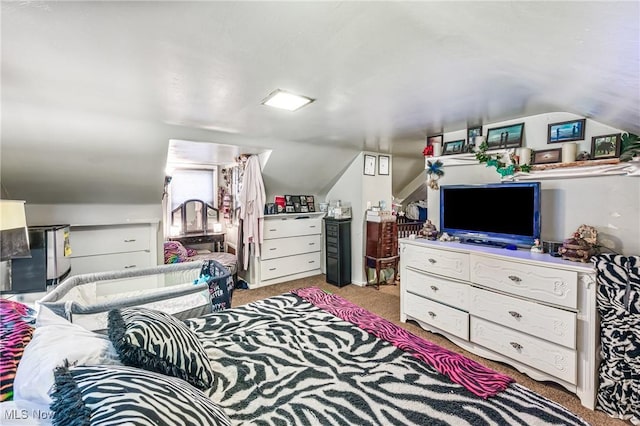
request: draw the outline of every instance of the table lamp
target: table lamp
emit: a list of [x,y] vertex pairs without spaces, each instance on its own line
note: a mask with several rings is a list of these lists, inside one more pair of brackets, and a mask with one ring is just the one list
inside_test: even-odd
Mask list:
[[11,290],[11,259],[18,258],[26,258],[31,257],[29,245],[29,240],[24,207],[25,201],[15,200],[0,200],[0,291],[4,291]]

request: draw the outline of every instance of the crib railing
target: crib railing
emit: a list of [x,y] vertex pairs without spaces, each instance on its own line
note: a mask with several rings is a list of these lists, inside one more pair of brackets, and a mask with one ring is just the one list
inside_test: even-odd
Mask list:
[[404,217],[398,217],[397,224],[398,234],[398,238],[406,238],[413,234],[417,235],[424,225],[424,221],[413,221],[409,220]]

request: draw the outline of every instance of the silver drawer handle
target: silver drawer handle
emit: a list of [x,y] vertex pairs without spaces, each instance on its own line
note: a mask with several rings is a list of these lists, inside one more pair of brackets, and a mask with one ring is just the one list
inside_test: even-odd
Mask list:
[[515,342],[510,342],[510,344],[513,348],[517,350],[521,350],[523,347],[519,343]]
[[436,314],[434,312],[430,311],[428,313],[431,318],[435,318],[436,316]]
[[431,264],[435,264],[436,262],[436,260],[432,258],[429,258],[428,260]]
[[430,287],[433,291],[437,291],[439,290],[438,287],[437,287],[433,285],[430,286]]
[[513,317],[517,319],[519,319],[523,316],[522,315],[515,311],[509,311],[509,314]]
[[310,264],[315,263],[315,261],[313,260],[307,262]]
[[513,275],[511,275],[507,277],[509,278],[509,279],[514,282],[520,282],[523,280],[517,276]]
[[268,270],[273,271],[274,271],[278,268],[271,268]]
[[272,251],[277,250],[277,248],[271,248],[268,250]]
[[308,245],[312,246],[316,244],[312,242],[308,244]]
[[123,241],[126,243],[130,242],[134,242],[137,240],[135,239],[128,239]]
[[317,227],[315,226],[317,225],[311,225],[308,227],[313,228]]
[[277,229],[269,229],[269,231],[273,231],[271,232],[277,231]]
[[133,264],[135,265],[130,265],[124,266],[124,269],[127,269],[134,268],[138,265]]

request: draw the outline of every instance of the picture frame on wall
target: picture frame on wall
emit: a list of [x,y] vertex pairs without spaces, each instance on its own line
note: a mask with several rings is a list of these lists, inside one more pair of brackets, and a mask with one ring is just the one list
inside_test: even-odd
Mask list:
[[574,120],[548,124],[548,137],[547,142],[548,144],[566,142],[571,141],[584,140],[586,119],[580,119]]
[[489,149],[510,148],[522,147],[524,128],[524,122],[522,123],[512,124],[494,128],[488,129],[487,133],[486,142]]
[[562,158],[562,148],[555,148],[553,149],[539,150],[535,151],[532,160],[532,164],[545,164],[556,163],[561,162]]
[[462,139],[460,140],[445,142],[443,149],[443,155],[449,155],[462,153],[464,151],[465,141],[466,140]]
[[591,147],[591,160],[612,158],[616,158],[620,156],[621,146],[621,132],[616,134],[612,134],[593,137]]
[[427,146],[433,146],[434,143],[438,143],[442,144],[443,142],[443,135],[441,134],[438,135],[430,136],[427,137]]
[[364,175],[373,176],[375,175],[376,161],[376,157],[373,155],[365,154],[364,157]]
[[482,126],[477,126],[473,127],[469,127],[467,130],[467,143],[465,147],[465,151],[467,152],[471,152],[474,150],[475,146],[475,140],[476,136],[482,136]]
[[378,158],[378,174],[381,175],[389,175],[389,167],[390,157],[386,155],[379,155]]

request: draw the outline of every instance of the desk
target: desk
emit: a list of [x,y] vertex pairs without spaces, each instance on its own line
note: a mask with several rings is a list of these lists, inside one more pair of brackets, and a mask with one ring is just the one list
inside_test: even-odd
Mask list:
[[206,233],[204,234],[189,234],[169,237],[168,240],[180,242],[183,246],[187,247],[191,245],[198,244],[213,244],[215,252],[224,252],[225,233]]

